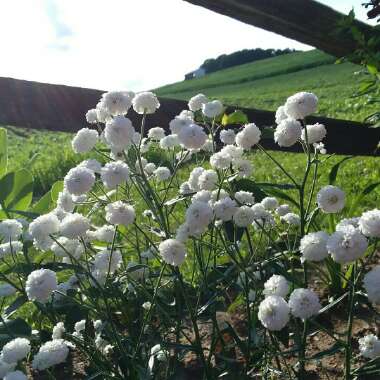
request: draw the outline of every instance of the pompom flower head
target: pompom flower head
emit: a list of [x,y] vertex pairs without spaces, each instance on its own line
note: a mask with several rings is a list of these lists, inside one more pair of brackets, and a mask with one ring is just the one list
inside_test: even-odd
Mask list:
[[133,99],[133,110],[139,114],[153,114],[160,106],[160,104],[155,94],[151,92],[142,92],[137,94],[136,94],[134,98]]
[[25,289],[29,300],[33,301],[37,301],[41,303],[45,303],[48,302],[52,294],[57,288],[57,280],[56,273],[48,269],[38,269],[29,274],[26,282]]
[[286,114],[290,117],[294,119],[302,119],[311,114],[316,112],[318,104],[318,99],[313,93],[307,92],[299,92],[288,98],[285,104],[284,109]]
[[32,368],[39,370],[44,370],[58,364],[65,362],[69,353],[69,349],[66,343],[61,339],[57,339],[55,340],[49,341],[43,344],[40,348],[38,352],[34,357],[32,364]]
[[317,314],[321,308],[321,303],[320,305],[319,299],[316,293],[310,289],[306,289],[300,288],[294,290],[291,294],[289,298],[289,304],[292,314],[296,317],[300,318],[304,320],[312,316]]
[[179,241],[175,239],[168,239],[162,242],[161,242],[158,248],[160,254],[163,260],[167,263],[174,266],[178,266],[182,264],[186,257],[186,253],[185,246]]
[[359,227],[362,233],[367,236],[369,237],[378,238],[380,237],[380,210],[376,209],[370,211],[364,212],[359,221]]
[[263,292],[266,296],[277,295],[275,296],[285,297],[289,292],[289,286],[288,282],[285,277],[284,277],[280,275],[273,275],[265,282],[264,286],[264,290]]
[[378,338],[374,335],[373,334],[369,334],[360,339],[359,340],[359,349],[362,356],[369,359],[374,359],[380,356],[380,342]]
[[271,295],[266,298],[261,302],[259,306],[258,317],[261,322],[266,329],[273,331],[278,331],[285,327],[289,321],[290,317],[290,309],[287,303],[281,296]]
[[79,130],[75,136],[72,141],[72,147],[75,153],[85,153],[90,151],[96,144],[98,140],[99,136],[97,131],[86,128],[82,128],[84,129]]
[[302,254],[302,259],[310,261],[320,261],[324,259],[328,256],[327,246],[327,242],[329,235],[322,231],[311,233],[306,235],[301,239],[300,246],[300,250]]
[[327,185],[320,190],[317,195],[317,200],[318,206],[323,212],[328,213],[335,213],[339,212],[344,208],[345,202],[345,194],[340,188],[331,185]]
[[9,342],[3,347],[1,356],[4,361],[8,363],[15,363],[25,358],[29,353],[31,349],[30,341],[25,338],[15,338]]
[[365,288],[367,292],[368,298],[371,302],[376,304],[380,304],[380,265],[378,265],[370,271],[365,275],[363,280],[364,284],[364,288]]

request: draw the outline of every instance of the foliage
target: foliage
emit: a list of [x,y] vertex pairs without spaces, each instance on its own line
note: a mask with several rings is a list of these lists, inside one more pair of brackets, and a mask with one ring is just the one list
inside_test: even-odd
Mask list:
[[[23,215],[23,233],[2,242],[0,278],[14,288],[14,294],[5,298],[0,310],[4,320],[0,328],[1,344],[18,337],[27,337],[32,343],[31,356],[19,360],[19,367],[37,356],[38,349],[49,339],[79,354],[86,365],[87,378],[118,379],[167,379],[184,378],[186,371],[185,364],[189,356],[195,358],[199,379],[269,377],[289,379],[309,379],[309,365],[339,353],[344,354],[345,380],[380,372],[380,363],[374,359],[358,363],[352,359],[357,356],[353,324],[360,306],[376,316],[373,289],[363,285],[363,278],[374,263],[380,229],[380,215],[374,216],[379,228],[364,236],[363,228],[366,199],[378,196],[378,168],[368,176],[366,186],[355,176],[357,192],[347,191],[345,200],[338,189],[323,201],[320,196],[332,190],[322,185],[353,183],[344,174],[350,164],[360,166],[360,158],[335,158],[321,154],[320,145],[309,144],[308,132],[293,141],[303,146],[305,154],[296,156],[269,152],[261,146],[260,139],[273,138],[263,134],[252,124],[241,127],[234,143],[216,152],[221,146],[215,137],[224,126],[218,124],[221,114],[209,119],[196,110],[199,128],[195,129],[190,115],[182,116],[185,125],[171,141],[180,141],[170,148],[165,147],[162,137],[136,138],[136,134],[117,151],[110,141],[114,127],[132,128],[124,118],[131,104],[124,93],[109,93],[109,98],[125,99],[126,105],[108,117],[104,140],[93,146],[95,156],[111,162],[99,172],[79,166],[65,176],[65,187],[59,182],[35,204],[31,205],[33,177],[24,169],[14,172],[4,169],[8,160],[1,159],[0,197],[2,208],[0,234],[7,234],[6,224],[19,222],[7,220]],[[334,248],[327,253],[328,243],[322,250],[323,257],[317,262],[306,257],[299,241],[312,232],[324,230],[330,235],[339,234],[338,221],[355,216],[360,217],[362,224],[352,218],[341,249],[351,249],[350,232],[366,246],[354,260],[336,262]],[[280,289],[268,286],[274,275],[280,276],[286,291],[274,300],[281,301],[284,313],[280,328],[271,328],[270,319],[278,317],[277,305],[264,309],[265,303]],[[323,333],[335,339],[335,344],[311,356],[307,352],[311,337]],[[347,316],[347,328],[343,333],[320,321],[343,309]],[[315,290],[313,308],[304,300],[290,310],[288,304],[302,288]],[[231,314],[237,311],[244,316],[244,334],[231,322]],[[152,162],[169,167],[170,177],[152,169]],[[54,361],[46,356],[47,377],[54,378]],[[263,182],[251,175],[251,161],[262,174]],[[209,169],[195,181],[194,167]],[[255,200],[244,200],[237,194],[244,189]],[[239,114],[225,116],[235,124],[245,115]],[[147,115],[142,112],[140,127],[143,135]],[[151,106],[154,95],[146,93],[143,100]],[[2,138],[0,152],[7,152],[6,141]],[[85,128],[76,138],[77,147],[82,145],[78,137],[86,134]],[[231,209],[220,207],[228,197]],[[193,147],[198,143],[200,148],[190,152],[185,146]],[[284,214],[276,206],[290,206]],[[262,157],[267,157],[265,167],[259,167]],[[107,102],[100,103],[107,113]],[[306,309],[311,314],[301,318]],[[105,226],[111,234],[103,234]],[[97,128],[105,128],[99,121]]]
[[266,49],[257,48],[253,49],[245,49],[229,54],[225,54],[221,55],[216,58],[207,59],[200,67],[205,69],[206,73],[210,73],[228,68],[235,66],[244,64],[260,60],[294,52],[294,49]]
[[188,99],[196,94],[201,92],[210,97],[218,98],[226,104],[261,109],[274,110],[285,101],[289,93],[293,93],[303,90],[313,91],[320,99],[318,113],[321,115],[341,119],[362,121],[371,113],[377,110],[376,104],[372,104],[367,96],[357,98],[351,97],[356,90],[355,74],[361,67],[347,62],[337,65],[335,63],[335,58],[317,50],[293,53],[231,68],[189,81],[181,82],[155,89],[158,95],[169,98]]

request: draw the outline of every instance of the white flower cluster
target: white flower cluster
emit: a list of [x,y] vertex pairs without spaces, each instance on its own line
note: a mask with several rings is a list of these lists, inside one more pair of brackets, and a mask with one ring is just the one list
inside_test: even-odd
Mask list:
[[327,133],[325,126],[319,123],[311,125],[307,125],[303,128],[301,122],[307,116],[317,111],[318,99],[313,93],[305,92],[300,92],[288,98],[284,105],[279,107],[276,112],[275,119],[277,126],[274,135],[275,142],[277,142],[280,147],[291,147],[298,141],[302,140],[309,145],[314,145],[316,150],[325,153],[324,146],[319,146]]

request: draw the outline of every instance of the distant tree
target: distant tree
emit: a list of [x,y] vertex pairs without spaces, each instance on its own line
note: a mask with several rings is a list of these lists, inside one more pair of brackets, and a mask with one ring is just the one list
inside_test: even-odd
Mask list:
[[220,70],[235,66],[276,56],[291,53],[297,50],[287,48],[285,49],[265,49],[257,48],[255,49],[246,49],[229,54],[224,54],[214,59],[214,58],[205,60],[201,67],[205,69],[206,73],[211,73]]

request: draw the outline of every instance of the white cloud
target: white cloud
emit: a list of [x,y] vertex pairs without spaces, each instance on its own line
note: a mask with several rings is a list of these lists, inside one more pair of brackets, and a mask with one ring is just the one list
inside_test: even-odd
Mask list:
[[179,0],[14,0],[3,3],[0,19],[0,32],[2,36],[2,58],[0,62],[0,75],[24,79],[102,89],[122,89],[140,90],[153,88],[182,79],[185,73],[198,67],[205,59],[245,48],[283,48],[288,47],[303,49],[309,48],[299,43],[245,24]]

